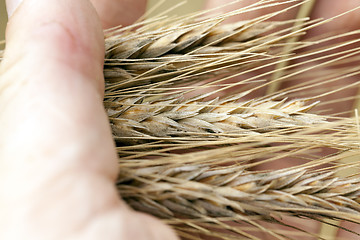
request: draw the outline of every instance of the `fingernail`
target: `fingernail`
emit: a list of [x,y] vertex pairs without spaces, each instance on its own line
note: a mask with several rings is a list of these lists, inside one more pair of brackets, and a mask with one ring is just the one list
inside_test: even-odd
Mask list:
[[15,11],[22,2],[24,0],[6,0],[6,7],[8,15],[9,19]]

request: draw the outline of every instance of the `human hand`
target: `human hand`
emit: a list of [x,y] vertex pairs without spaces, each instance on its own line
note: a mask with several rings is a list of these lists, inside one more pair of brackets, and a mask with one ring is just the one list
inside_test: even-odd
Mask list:
[[[154,218],[132,211],[120,199],[113,183],[117,173],[117,158],[107,118],[102,103],[104,85],[103,74],[104,41],[101,24],[89,0],[24,0],[9,19],[7,31],[7,44],[0,70],[0,210],[0,239],[158,239],[177,239],[171,230]],[[124,19],[115,16],[125,6],[116,1],[92,1],[98,7],[103,26],[108,27],[121,23]],[[9,16],[19,4],[18,0],[7,0]],[[135,18],[138,14],[130,9],[125,10]],[[131,1],[140,4],[145,1]]]

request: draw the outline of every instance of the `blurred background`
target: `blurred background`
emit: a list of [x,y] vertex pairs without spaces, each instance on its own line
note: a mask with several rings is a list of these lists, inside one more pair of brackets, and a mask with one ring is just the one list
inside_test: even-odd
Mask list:
[[[1,0],[0,3],[0,41],[4,39],[5,37],[5,29],[7,20],[7,16],[5,6],[5,0]],[[3,45],[0,45],[0,49],[4,48],[3,47]]]
[[[162,4],[159,8],[154,11],[152,15],[156,15],[180,3],[184,4],[180,6],[175,11],[177,15],[181,15],[195,11],[201,9],[205,0],[193,0],[185,2],[186,1],[178,0],[166,0],[164,4]],[[0,40],[3,40],[5,37],[5,29],[7,21],[7,16],[5,6],[5,2],[4,0],[0,0]],[[155,5],[155,4],[159,2],[159,0],[149,0],[148,3],[148,9]],[[0,49],[1,49],[5,46],[4,45],[0,45]]]
[[[205,0],[191,0],[186,1],[180,0],[167,0],[151,15],[157,15],[155,14],[160,13],[180,3],[184,5],[182,5],[176,8],[176,10],[171,13],[175,13],[178,15],[183,15],[192,12],[202,9]],[[149,9],[157,3],[160,1],[158,0],[148,0],[148,9]]]

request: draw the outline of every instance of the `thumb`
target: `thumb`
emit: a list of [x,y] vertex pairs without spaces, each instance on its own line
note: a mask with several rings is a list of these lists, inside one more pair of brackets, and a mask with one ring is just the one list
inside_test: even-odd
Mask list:
[[102,103],[103,82],[102,67],[104,51],[104,43],[101,27],[95,11],[88,0],[24,0],[14,12],[18,1],[7,1],[13,14],[8,24],[6,49],[0,71],[0,239],[131,239],[177,239],[172,231],[152,218],[132,212],[119,198],[113,182],[117,172],[117,160],[107,118]]

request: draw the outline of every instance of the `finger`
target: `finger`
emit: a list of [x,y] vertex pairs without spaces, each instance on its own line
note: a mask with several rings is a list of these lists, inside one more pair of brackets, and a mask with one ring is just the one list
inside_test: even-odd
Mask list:
[[337,233],[336,239],[354,239],[359,238],[360,228],[358,223],[354,222],[342,222],[341,225],[341,227],[345,228],[343,230],[339,230]]
[[[241,10],[237,14],[226,20],[226,22],[232,22],[248,20],[253,20],[264,15],[273,13],[278,12],[278,14],[266,20],[286,20],[293,19],[296,15],[299,7],[291,7],[295,4],[288,3],[288,2],[284,4],[284,1],[279,0],[277,1],[267,1],[249,0],[243,1],[223,0],[207,0],[205,5],[206,9],[213,10],[211,13],[218,14],[228,13],[235,10]],[[258,75],[264,74],[269,71],[269,68],[265,68],[252,73],[244,74],[228,80],[224,83],[229,84],[245,80],[247,78],[252,78]],[[262,83],[257,84],[252,86],[259,87],[256,91],[252,91],[250,95],[249,93],[246,97],[251,98],[262,96],[266,93],[266,87],[260,87]],[[223,91],[224,94],[227,94],[227,91]],[[279,13],[282,9],[284,12]]]
[[[332,0],[317,0],[314,8],[312,14],[312,18],[316,19],[319,18],[329,19],[338,15],[354,9],[359,7],[359,0],[348,0],[344,1]],[[320,32],[340,32],[338,31],[344,32],[352,30],[358,29],[360,25],[360,19],[359,10],[352,12],[341,17],[333,21],[328,24],[323,25],[318,28]]]
[[[102,30],[94,9],[87,0],[25,0],[15,11],[8,24],[5,56],[0,68],[0,211],[2,216],[0,220],[0,239],[128,239],[131,234],[136,239],[143,239],[158,230],[163,238],[154,235],[152,239],[175,239],[173,233],[157,221],[134,214],[119,199],[113,181],[117,172],[116,156],[106,115],[102,103],[103,81],[102,68],[104,49]],[[142,224],[140,231],[137,224]]]
[[[333,45],[345,43],[347,41],[354,41],[358,36],[358,34],[353,34],[346,37],[339,37],[344,34],[360,28],[360,9],[358,9],[360,6],[359,1],[355,0],[344,1],[328,0],[317,0],[311,15],[311,19],[330,19],[336,17],[329,22],[316,27],[307,31],[306,39],[310,39],[313,37],[318,38],[326,35],[339,38],[319,44],[315,44],[304,49],[307,51],[313,51],[314,53],[320,49],[326,49]],[[350,98],[352,96],[356,96],[358,89],[353,87],[351,88],[343,89],[319,99],[323,104],[316,109],[326,114],[337,114],[338,117],[351,115],[353,110],[355,100]],[[358,42],[330,51],[330,50],[321,54],[315,54],[306,58],[302,58],[298,61],[307,61],[309,58],[313,60],[318,57],[330,56],[335,53],[339,54],[343,51],[348,51],[351,49],[357,49],[360,45]],[[356,77],[350,77],[350,76],[337,81],[324,83],[323,88],[330,89],[339,89],[345,86],[350,85],[358,81]],[[303,83],[306,79],[301,79],[294,81],[290,81],[282,83],[282,88],[287,88],[297,84]],[[357,61],[349,62],[342,67],[348,67],[348,69],[357,65]],[[320,67],[320,65],[315,69],[318,72],[329,70],[329,66]],[[340,77],[340,70],[334,67],[333,72],[339,72]],[[334,57],[323,60],[325,61],[335,60]],[[344,56],[337,55],[337,57],[342,57]]]
[[[40,62],[46,58],[57,59],[57,63],[61,63],[78,71],[85,75],[90,79],[97,80],[92,82],[99,93],[103,92],[104,85],[102,74],[102,65],[104,53],[104,42],[100,26],[96,17],[95,11],[91,8],[90,4],[86,2],[88,10],[91,11],[94,17],[89,17],[88,23],[78,20],[83,16],[75,16],[75,10],[69,6],[70,9],[66,13],[54,8],[46,6],[49,9],[44,9],[39,3],[31,5],[30,1],[25,1],[24,5],[29,5],[30,10],[27,11],[23,10],[9,21],[6,36],[7,41],[5,65],[11,65],[19,60],[19,55],[31,55],[30,51],[44,49],[37,54],[43,54],[37,58]],[[8,0],[7,3],[12,7],[17,6],[18,0],[12,1]],[[18,11],[27,7],[20,6]],[[67,3],[60,4],[65,8]],[[36,15],[34,11],[40,11]],[[35,62],[31,64],[35,67]],[[8,11],[11,15],[12,10]]]
[[113,27],[120,25],[125,26],[131,25],[145,13],[147,0],[91,0],[98,13],[104,28],[105,29]]

